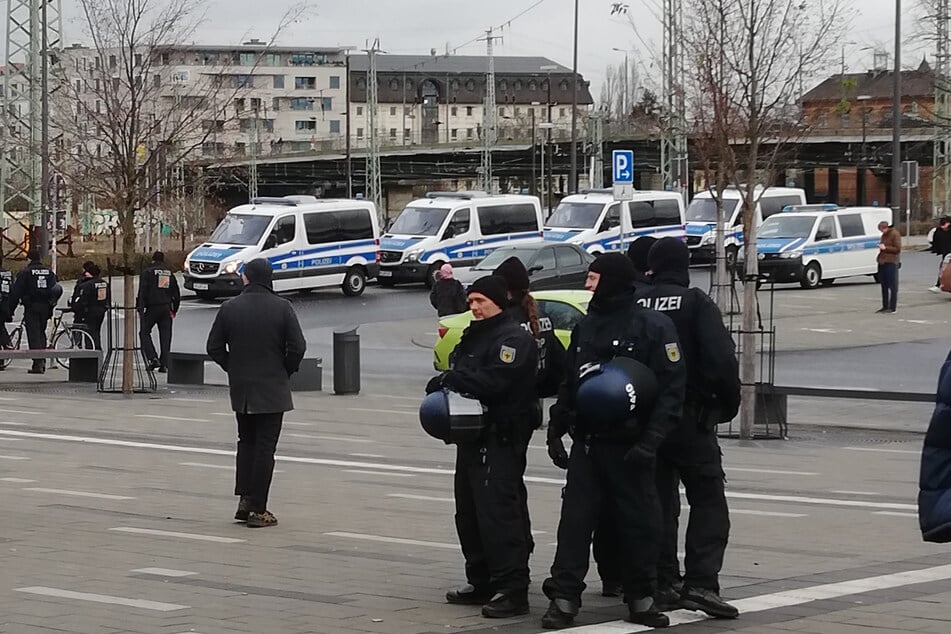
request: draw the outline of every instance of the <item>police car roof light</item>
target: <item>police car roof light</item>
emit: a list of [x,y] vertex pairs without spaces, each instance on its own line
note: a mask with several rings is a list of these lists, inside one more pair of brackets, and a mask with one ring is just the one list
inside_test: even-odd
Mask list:
[[293,206],[298,206],[299,202],[296,200],[285,197],[256,197],[251,200],[251,205],[270,205]]
[[587,195],[588,194],[613,194],[613,189],[607,188],[585,188],[578,191],[579,194]]
[[436,192],[430,192],[426,193],[426,198],[430,199],[447,198],[454,198],[466,200],[470,200],[474,198],[480,198],[489,196],[485,191],[460,191],[456,192],[446,191],[438,191]]
[[784,212],[795,212],[818,211],[835,211],[839,210],[838,205],[833,203],[822,203],[820,204],[792,205],[785,205],[782,210]]

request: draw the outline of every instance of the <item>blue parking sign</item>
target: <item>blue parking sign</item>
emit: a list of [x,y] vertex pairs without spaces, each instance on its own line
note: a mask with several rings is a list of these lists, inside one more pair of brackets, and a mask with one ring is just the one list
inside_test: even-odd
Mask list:
[[614,150],[612,154],[612,177],[615,184],[633,183],[633,169],[634,155],[632,150]]

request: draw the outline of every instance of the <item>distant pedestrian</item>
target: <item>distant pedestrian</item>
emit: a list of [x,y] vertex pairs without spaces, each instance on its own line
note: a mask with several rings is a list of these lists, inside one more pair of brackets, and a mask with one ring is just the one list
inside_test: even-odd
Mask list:
[[901,249],[901,238],[900,233],[886,222],[882,220],[877,227],[882,234],[880,241],[877,259],[878,267],[878,276],[882,292],[882,307],[876,313],[895,313],[897,308],[898,280],[898,272]]
[[273,293],[272,265],[266,259],[255,259],[246,265],[242,274],[245,288],[239,296],[224,303],[219,310],[207,340],[207,353],[228,375],[232,408],[236,416],[238,432],[235,493],[240,499],[234,519],[247,522],[248,527],[265,527],[277,525],[277,518],[266,508],[273,474],[275,452],[281,430],[284,413],[293,409],[290,376],[297,371],[306,350],[306,344],[298,319],[290,302]]
[[931,251],[939,256],[939,270],[938,279],[935,285],[928,290],[938,293],[941,292],[941,271],[945,262],[945,257],[951,253],[951,218],[943,216],[934,232],[931,245]]
[[[58,299],[57,288],[61,296],[62,290],[56,276],[49,267],[42,263],[39,251],[32,248],[28,253],[29,264],[18,273],[14,282],[10,300],[10,308],[11,314],[21,302],[24,307],[24,319],[30,350],[43,350],[47,348],[47,325],[52,313],[53,307]],[[45,359],[34,359],[29,374],[44,374],[46,367]]]
[[450,263],[445,263],[436,272],[436,279],[430,294],[430,302],[437,311],[438,317],[462,313],[468,310],[467,296],[465,290],[460,282],[454,278],[453,268]]
[[77,287],[72,305],[74,312],[74,323],[82,325],[92,338],[95,350],[101,350],[101,329],[111,298],[108,283],[101,278],[101,270],[99,266],[91,262],[85,273],[86,277]]
[[[7,330],[6,324],[12,321],[15,308],[11,303],[11,297],[13,282],[12,272],[7,269],[3,266],[3,253],[0,249],[0,348],[7,349],[12,347],[9,333]],[[6,368],[0,364],[0,371]]]
[[[180,292],[174,273],[166,266],[164,255],[161,251],[155,251],[151,264],[141,272],[137,304],[141,317],[140,335],[142,351],[149,368],[163,373],[167,371],[168,358],[172,337],[172,321],[179,308],[180,302]],[[152,328],[157,325],[159,330],[160,354],[157,355],[151,335]]]

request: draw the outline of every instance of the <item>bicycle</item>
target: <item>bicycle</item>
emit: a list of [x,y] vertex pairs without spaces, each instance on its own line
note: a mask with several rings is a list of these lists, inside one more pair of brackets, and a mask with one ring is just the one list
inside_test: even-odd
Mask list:
[[[65,313],[73,313],[72,308],[55,308],[57,315],[53,318],[52,329],[52,335],[47,338],[50,343],[49,348],[56,350],[94,350],[95,346],[92,336],[82,327],[62,321]],[[25,321],[22,317],[20,323],[9,332],[11,349],[20,349],[25,337]],[[54,358],[55,363],[64,369],[69,369],[69,358]],[[2,359],[0,365],[4,368],[8,367],[12,359]]]

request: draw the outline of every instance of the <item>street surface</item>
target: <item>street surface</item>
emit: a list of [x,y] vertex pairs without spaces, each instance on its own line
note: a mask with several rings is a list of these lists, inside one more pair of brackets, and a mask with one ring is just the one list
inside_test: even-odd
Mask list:
[[[37,381],[26,375],[26,361],[0,374],[0,490],[8,514],[0,538],[4,551],[0,590],[0,632],[225,634],[230,632],[431,634],[450,631],[535,634],[547,602],[539,589],[553,558],[563,473],[550,464],[539,432],[530,448],[527,478],[537,547],[532,560],[531,615],[492,623],[479,616],[479,609],[445,605],[444,590],[464,582],[462,557],[455,537],[452,496],[453,449],[423,434],[415,414],[430,368],[437,321],[423,288],[371,289],[361,298],[344,298],[338,289],[292,296],[310,346],[324,359],[324,392],[294,396],[298,408],[286,417],[270,506],[281,522],[277,528],[254,531],[232,521],[235,425],[223,386],[183,389],[162,385],[159,394],[122,398],[63,383],[64,371],[51,371]],[[672,614],[674,632],[806,632],[836,634],[951,631],[951,551],[945,546],[921,543],[915,511],[919,452],[931,405],[791,398],[789,440],[722,440],[733,529],[722,578],[723,594],[743,611],[739,621],[715,622],[682,610]],[[878,287],[869,281],[846,281],[814,291],[782,286],[774,295],[778,340],[777,383],[800,385],[871,387],[931,392],[951,342],[948,299],[929,293],[937,262],[933,255],[906,253],[897,315],[877,315]],[[333,396],[331,334],[336,327],[360,324],[363,386],[360,396]],[[620,622],[625,610],[615,599],[603,599],[593,570],[576,632],[614,634],[646,631]],[[201,351],[218,303],[187,299],[175,323],[175,350]],[[769,293],[759,293],[765,321],[769,319]],[[696,285],[707,286],[704,270],[694,270]]]

